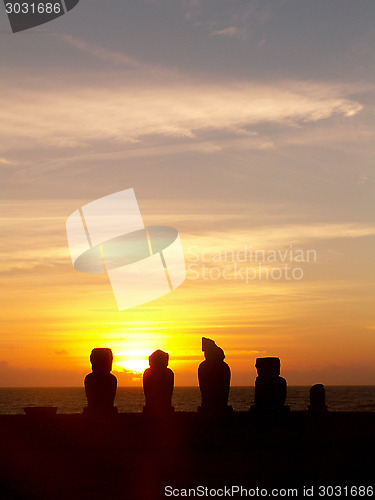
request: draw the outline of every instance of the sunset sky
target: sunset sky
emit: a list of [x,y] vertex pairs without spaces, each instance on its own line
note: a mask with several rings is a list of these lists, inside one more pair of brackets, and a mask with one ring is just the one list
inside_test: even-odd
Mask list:
[[[224,350],[232,372],[232,385],[254,385],[256,357],[279,356],[283,375],[290,385],[375,384],[374,249],[374,177],[375,3],[371,0],[112,0],[82,0],[68,14],[39,27],[13,35],[2,4],[0,8],[0,283],[1,287],[0,386],[81,386],[84,375],[90,371],[89,354],[94,347],[111,347],[114,354],[114,370],[120,386],[141,384],[139,372],[146,368],[148,356],[157,348],[168,351],[176,385],[196,385],[202,335],[214,339]],[[133,309],[118,311],[107,275],[83,274],[73,270],[64,226],[69,215],[87,202],[133,187],[146,225],[170,225],[179,231],[185,255],[188,279],[173,293]],[[298,269],[290,280],[274,269]]]

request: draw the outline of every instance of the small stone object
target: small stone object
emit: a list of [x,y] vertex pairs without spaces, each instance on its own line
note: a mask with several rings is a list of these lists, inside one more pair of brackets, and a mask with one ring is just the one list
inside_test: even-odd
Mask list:
[[325,388],[323,384],[316,384],[311,387],[310,392],[310,404],[308,407],[308,412],[309,416],[318,418],[322,418],[326,417],[327,413],[327,406],[325,400]]

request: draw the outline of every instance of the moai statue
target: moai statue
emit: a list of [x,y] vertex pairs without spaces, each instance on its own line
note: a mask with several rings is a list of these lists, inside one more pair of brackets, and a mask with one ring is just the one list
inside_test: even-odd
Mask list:
[[308,415],[320,421],[322,421],[326,418],[327,414],[327,406],[325,400],[325,388],[323,384],[316,384],[311,387],[310,392],[310,404],[308,407]]
[[168,367],[169,355],[161,350],[157,350],[149,356],[149,362],[150,368],[146,369],[143,375],[143,386],[146,403],[143,410],[145,413],[151,416],[163,417],[171,414],[174,410],[174,409],[171,403],[174,385],[174,372]]
[[255,405],[250,408],[253,410],[257,410],[258,412],[272,414],[282,413],[289,410],[289,407],[285,405],[287,390],[287,385],[286,380],[282,377],[280,377],[280,359],[275,357],[268,357],[266,358],[257,358],[256,363],[256,367],[258,375],[255,382]]
[[113,356],[111,349],[107,348],[96,348],[91,351],[90,359],[92,366],[92,372],[85,377],[84,383],[88,406],[84,409],[84,413],[105,414],[117,413],[117,408],[114,404],[117,386],[117,379],[112,373],[111,375]]
[[202,337],[202,350],[206,359],[199,365],[198,372],[199,385],[202,399],[202,403],[197,411],[219,416],[233,409],[228,404],[228,400],[230,385],[231,372],[228,364],[224,362],[225,355],[223,350],[215,344],[213,340]]

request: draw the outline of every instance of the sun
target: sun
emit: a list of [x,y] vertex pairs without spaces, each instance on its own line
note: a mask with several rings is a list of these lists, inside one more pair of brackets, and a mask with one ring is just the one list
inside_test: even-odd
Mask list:
[[115,364],[117,365],[123,369],[130,371],[136,374],[140,374],[144,372],[145,369],[149,367],[149,364],[148,359],[133,359],[129,360],[125,360],[117,363]]

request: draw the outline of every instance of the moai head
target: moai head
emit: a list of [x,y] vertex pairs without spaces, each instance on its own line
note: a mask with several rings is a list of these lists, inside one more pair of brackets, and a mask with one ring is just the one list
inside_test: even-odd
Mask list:
[[109,373],[112,369],[113,355],[112,350],[108,348],[96,348],[92,350],[90,357],[90,361],[92,365],[92,370],[94,373],[103,374]]
[[262,378],[269,378],[278,377],[280,374],[280,359],[276,357],[267,357],[265,358],[257,358],[255,366],[257,370],[258,376]]
[[216,344],[213,340],[203,337],[202,338],[202,351],[203,351],[205,355],[205,359],[208,361],[219,362],[223,361],[225,359],[225,355],[223,350],[219,347]]
[[155,350],[149,357],[149,362],[150,368],[155,369],[163,369],[167,368],[169,359],[169,354],[161,350]]

